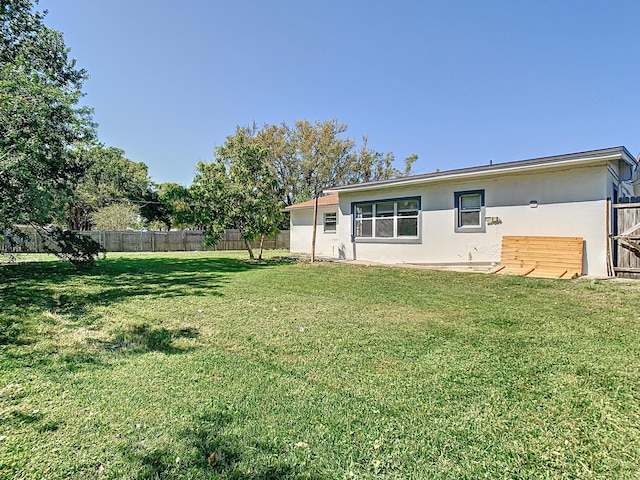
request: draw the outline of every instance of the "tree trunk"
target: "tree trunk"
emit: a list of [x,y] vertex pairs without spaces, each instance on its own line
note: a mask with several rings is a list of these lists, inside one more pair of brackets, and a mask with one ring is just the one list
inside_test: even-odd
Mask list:
[[264,241],[265,237],[264,234],[262,234],[260,240],[260,248],[258,260],[262,260],[264,245]]
[[255,259],[253,251],[250,244],[247,240],[247,239],[243,237],[243,238],[245,245],[246,248],[249,254],[250,259],[253,260]]

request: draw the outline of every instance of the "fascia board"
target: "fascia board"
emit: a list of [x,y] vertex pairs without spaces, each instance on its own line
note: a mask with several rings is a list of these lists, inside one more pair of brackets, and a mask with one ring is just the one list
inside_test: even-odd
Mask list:
[[[577,164],[586,165],[592,165],[620,159],[628,161],[622,154],[618,152],[613,154],[588,157],[582,157],[551,162],[531,163],[524,165],[510,165],[502,168],[496,167],[485,170],[471,171],[464,171],[453,173],[449,173],[445,172],[441,175],[434,175],[426,178],[422,177],[418,178],[406,178],[395,181],[394,180],[384,183],[354,185],[343,187],[330,188],[323,191],[326,193],[346,193],[391,188],[401,187],[431,183],[478,178],[534,170],[548,170]],[[630,164],[635,166],[635,160]]]

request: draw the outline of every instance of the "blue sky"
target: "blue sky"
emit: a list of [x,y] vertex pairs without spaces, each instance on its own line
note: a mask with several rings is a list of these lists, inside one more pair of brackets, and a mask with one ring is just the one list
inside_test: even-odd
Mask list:
[[636,156],[640,151],[640,0],[423,1],[415,0],[250,0],[40,0],[37,10],[48,9],[47,25],[63,32],[72,55],[92,76],[85,84],[85,103],[94,108],[101,142],[124,150],[130,160],[145,162],[154,181],[191,184],[198,159],[211,160],[213,151],[238,125],[335,119],[349,124],[348,135],[358,140],[367,134],[370,147],[382,152],[393,151],[400,167],[405,156],[419,154],[414,173],[516,160],[624,145]]

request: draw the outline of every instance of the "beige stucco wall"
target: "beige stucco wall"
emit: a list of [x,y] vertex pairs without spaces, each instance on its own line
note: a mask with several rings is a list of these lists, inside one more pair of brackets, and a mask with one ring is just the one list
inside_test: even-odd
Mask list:
[[[508,235],[580,236],[584,238],[583,274],[598,276],[606,276],[607,248],[607,197],[611,197],[614,182],[618,183],[621,193],[629,188],[619,181],[625,174],[619,171],[617,161],[609,165],[551,168],[535,173],[515,173],[480,177],[457,181],[447,180],[399,188],[398,187],[357,192],[340,192],[337,235],[325,236],[318,233],[318,254],[387,263],[499,263],[502,237]],[[351,204],[355,202],[417,196],[422,199],[418,242],[410,243],[365,240],[352,242]],[[485,190],[485,217],[499,217],[499,224],[486,226],[485,233],[455,232],[454,192],[481,189]],[[292,213],[291,251],[310,252],[311,221],[302,222],[303,211]],[[536,200],[537,208],[530,207],[530,202]],[[306,216],[313,215],[310,209]]]
[[[313,208],[308,209],[292,210],[290,213],[290,252],[297,253],[310,254],[312,241],[313,229]],[[338,233],[324,233],[323,230],[324,213],[331,212],[337,212],[338,206],[318,207],[316,242],[316,255],[337,258],[342,258],[338,249]],[[338,222],[337,229],[339,229],[341,221],[340,215],[338,215]]]

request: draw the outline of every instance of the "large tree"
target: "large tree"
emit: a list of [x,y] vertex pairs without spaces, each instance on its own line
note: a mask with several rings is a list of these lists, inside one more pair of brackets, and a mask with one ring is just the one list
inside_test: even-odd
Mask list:
[[260,130],[256,124],[237,128],[237,132],[267,150],[267,162],[278,183],[280,196],[287,205],[315,198],[316,204],[314,208],[311,259],[315,259],[315,248],[317,216],[317,200],[324,189],[328,187],[360,182],[386,179],[409,174],[413,162],[417,159],[417,155],[412,155],[405,160],[405,168],[402,173],[393,165],[394,157],[391,152],[383,154],[369,148],[365,136],[361,148],[357,150],[355,141],[346,136],[348,125],[333,119],[311,123],[307,120],[297,120],[292,128],[285,124],[277,125],[266,125]]
[[74,259],[74,248],[78,248],[80,263],[92,258],[92,252],[85,256],[82,251],[89,243],[50,225],[62,219],[70,179],[79,174],[71,155],[76,145],[89,143],[95,135],[90,109],[79,105],[82,83],[87,76],[85,71],[77,68],[64,43],[62,34],[46,26],[43,21],[45,13],[33,12],[34,2],[27,0],[0,0],[0,233],[9,233],[14,240],[20,232],[19,225],[28,225],[50,237],[52,250],[67,258]]
[[328,187],[360,182],[387,179],[410,173],[412,163],[418,156],[413,155],[406,159],[403,172],[394,166],[395,160],[393,152],[381,153],[370,148],[366,136],[359,149],[356,141],[347,135],[348,125],[333,119],[323,121],[316,121],[312,123],[307,120],[299,120],[291,127],[284,123],[277,125],[264,124],[260,129],[256,123],[246,126],[238,127],[236,133],[242,133],[249,142],[255,143],[267,149],[267,162],[278,183],[279,192],[283,201],[288,205],[307,200],[320,195],[323,189]]
[[224,145],[216,149],[214,162],[199,162],[193,183],[189,188],[194,210],[196,222],[203,228],[210,243],[214,244],[228,227],[238,229],[252,260],[254,255],[250,242],[264,236],[275,233],[281,209],[284,205],[278,198],[277,182],[266,161],[268,151],[263,147],[248,141],[243,133],[239,132],[233,137],[228,138]]
[[113,147],[95,146],[86,150],[78,151],[74,153],[78,168],[85,173],[72,180],[72,189],[68,198],[66,210],[66,222],[68,227],[73,230],[91,230],[94,226],[93,220],[97,211],[114,204],[122,204],[127,207],[133,204],[140,206],[150,201],[151,181],[148,174],[148,167],[142,162],[134,162],[124,157],[124,151]]

